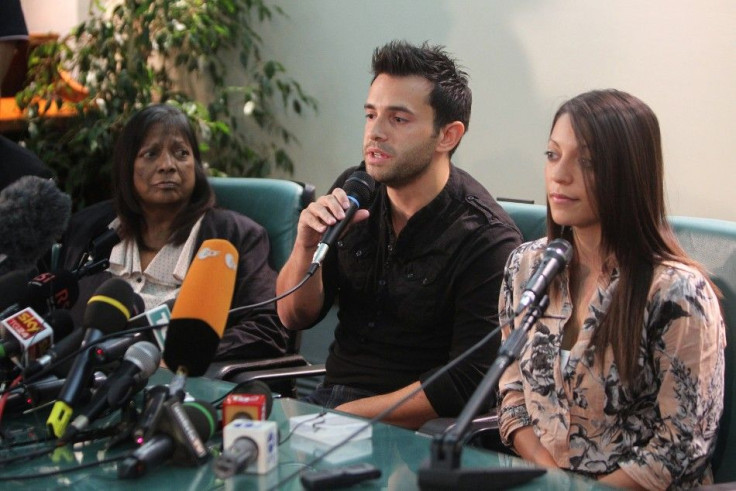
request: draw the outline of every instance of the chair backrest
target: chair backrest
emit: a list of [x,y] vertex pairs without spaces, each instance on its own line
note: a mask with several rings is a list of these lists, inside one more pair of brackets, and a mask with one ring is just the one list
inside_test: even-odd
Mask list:
[[[736,481],[736,466],[727,464],[736,462],[736,222],[700,218],[672,216],[669,220],[681,245],[690,256],[702,264],[710,273],[712,279],[724,295],[721,302],[724,313],[727,340],[724,397],[724,412],[720,422],[717,444],[712,463],[716,482]],[[546,207],[542,205],[532,205],[499,201],[520,229],[526,242],[546,235]]]
[[209,179],[216,196],[217,204],[222,207],[236,211],[250,218],[265,228],[268,233],[271,247],[270,264],[278,272],[290,255],[296,236],[298,219],[301,212],[314,198],[314,186],[283,179],[235,177],[214,177]]

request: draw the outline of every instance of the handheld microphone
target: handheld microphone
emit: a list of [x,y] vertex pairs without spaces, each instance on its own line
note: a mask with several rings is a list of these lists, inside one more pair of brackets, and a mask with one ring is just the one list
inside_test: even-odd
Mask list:
[[73,274],[67,271],[60,271],[56,273],[47,272],[37,275],[25,284],[20,291],[24,292],[0,313],[0,318],[4,318],[13,314],[26,307],[31,307],[38,313],[44,315],[54,309],[70,309],[78,298],[79,292],[77,281]]
[[[30,384],[26,384],[15,387],[10,390],[4,409],[9,414],[19,414],[34,409],[38,408],[45,404],[55,400],[58,396],[66,380],[62,378],[51,375]],[[107,377],[101,372],[94,372],[93,377],[92,388],[98,388],[106,381]]]
[[242,418],[252,420],[266,420],[270,415],[273,403],[273,397],[271,389],[267,384],[259,380],[252,380],[240,384],[233,389],[223,402],[222,407],[222,422],[223,428],[236,419]]
[[49,311],[49,302],[54,309],[71,309],[79,296],[79,290],[77,278],[70,272],[65,270],[61,270],[54,273],[49,272],[40,274],[33,278],[28,284],[28,294],[27,299],[28,305],[40,312],[45,312]]
[[91,241],[88,249],[92,260],[98,260],[105,257],[109,258],[112,250],[121,240],[121,238],[115,229],[109,228],[107,230],[95,238]]
[[0,323],[3,341],[0,342],[0,359],[18,355],[21,356],[23,366],[27,366],[38,358],[49,349],[54,340],[61,340],[72,331],[73,325],[66,323],[54,325],[49,325],[46,320],[35,312],[31,307],[28,307],[5,319]]
[[345,228],[350,222],[356,211],[362,207],[368,206],[372,200],[373,194],[375,187],[375,182],[371,176],[367,173],[362,171],[355,171],[344,183],[343,188],[347,195],[351,205],[345,211],[345,218],[329,228],[324,234],[312,258],[312,264],[321,265],[329,249],[342,233]]
[[[48,350],[44,355],[27,365],[23,372],[24,379],[27,380],[34,377],[48,367],[52,365],[55,361],[63,359],[79,348],[85,335],[85,330],[81,328],[75,328],[71,333]],[[68,311],[58,310],[51,313],[57,316],[62,312],[67,312],[63,317],[67,317],[73,328],[73,322]],[[62,373],[57,375],[65,377],[69,370],[62,370]]]
[[149,440],[152,436],[164,411],[164,405],[170,396],[168,387],[164,385],[158,385],[146,390],[145,404],[137,424],[133,431],[133,437],[137,445],[141,445]]
[[543,257],[540,263],[536,268],[534,273],[527,283],[519,301],[516,311],[516,315],[519,315],[523,310],[537,302],[544,294],[553,278],[565,268],[572,258],[573,253],[571,244],[567,241],[563,239],[555,239],[548,244]]
[[276,422],[265,421],[270,414],[273,401],[271,391],[267,384],[258,380],[254,380],[238,385],[223,403],[223,453],[215,460],[214,471],[219,478],[224,479],[245,470],[264,475],[276,466],[277,461],[278,433]]
[[59,190],[53,181],[35,176],[24,176],[0,191],[0,253],[8,256],[0,264],[0,275],[10,271],[31,269],[38,262],[65,230],[71,214],[71,198]]
[[272,421],[255,421],[242,418],[238,418],[223,428],[223,445],[226,450],[215,460],[214,473],[220,478],[224,479],[244,470],[252,473],[265,474],[272,470],[278,463],[278,435],[277,424]]
[[157,370],[161,357],[161,352],[151,343],[144,340],[130,346],[126,352],[123,360],[119,366],[108,378],[107,382],[97,390],[89,403],[81,410],[79,415],[75,418],[66,430],[62,439],[69,442],[76,433],[86,428],[91,421],[108,409],[115,410],[123,406],[136,393],[143,388],[148,378]]
[[[155,435],[147,442],[136,450],[118,466],[118,478],[137,478],[166,461],[173,458],[176,462],[200,464],[201,460],[192,458],[186,443],[182,443],[180,434],[182,430],[175,419],[165,418],[169,423],[168,427],[163,428],[161,433]],[[198,440],[206,441],[215,433],[217,417],[216,411],[212,405],[203,401],[184,402],[181,407],[184,417],[191,422],[191,426]],[[209,455],[205,448],[205,455]]]
[[18,305],[24,298],[29,278],[33,275],[28,271],[20,270],[16,270],[11,272],[3,274],[0,278],[0,310],[0,319],[17,311]]
[[197,376],[203,375],[214,357],[225,327],[234,290],[238,259],[238,252],[229,241],[221,239],[212,239],[204,241],[195,256],[183,282],[172,312],[166,337],[163,356],[165,363],[170,369],[186,375]]
[[[113,277],[104,282],[89,300],[84,314],[83,325],[86,329],[82,345],[87,347],[94,343],[103,336],[124,329],[134,305],[134,293],[131,286],[121,278]],[[84,350],[75,360],[70,370],[61,393],[50,414],[47,423],[49,429],[57,438],[62,436],[70,419],[78,396],[86,382],[90,371],[89,350]]]
[[[170,306],[174,304],[173,299],[147,311],[142,311],[145,307],[136,307],[141,312],[130,318],[126,326],[126,330],[135,328],[161,325],[163,327],[147,332],[140,332],[108,340],[97,345],[90,354],[95,364],[100,365],[119,359],[131,345],[143,340],[154,342],[161,351],[164,346],[164,335],[159,335],[160,331],[165,330],[171,316]],[[136,294],[136,300],[140,300],[142,305],[143,300]]]
[[115,338],[99,343],[90,351],[89,355],[91,359],[91,363],[96,366],[99,366],[111,363],[122,358],[129,348],[139,342],[144,341],[143,336],[139,333]]
[[76,266],[73,272],[78,279],[88,275],[92,275],[109,268],[109,259],[112,249],[122,240],[115,229],[109,228],[106,231],[90,241],[86,251],[82,253],[76,263]]
[[131,329],[139,327],[154,326],[160,326],[150,331],[146,335],[149,341],[153,342],[158,346],[160,350],[164,350],[166,334],[167,332],[175,299],[171,299],[130,319],[127,328]]

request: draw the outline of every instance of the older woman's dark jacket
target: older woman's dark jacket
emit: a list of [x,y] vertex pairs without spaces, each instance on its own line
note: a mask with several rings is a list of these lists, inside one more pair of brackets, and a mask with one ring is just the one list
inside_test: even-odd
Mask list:
[[[205,240],[216,238],[225,239],[232,243],[239,252],[239,260],[235,288],[231,308],[253,304],[274,297],[276,274],[268,263],[270,247],[266,230],[247,217],[229,210],[213,209],[207,211],[202,221],[193,252],[197,251]],[[276,313],[274,303],[257,309],[231,315],[214,360],[245,360],[280,356],[286,352],[288,336]],[[106,201],[91,206],[73,215],[64,238],[60,263],[62,269],[72,269],[81,255],[88,247],[91,240],[101,235],[116,216],[111,201]],[[95,291],[112,274],[104,272],[82,278],[79,283],[80,294],[72,310],[72,315],[77,325],[81,325],[85,304]]]

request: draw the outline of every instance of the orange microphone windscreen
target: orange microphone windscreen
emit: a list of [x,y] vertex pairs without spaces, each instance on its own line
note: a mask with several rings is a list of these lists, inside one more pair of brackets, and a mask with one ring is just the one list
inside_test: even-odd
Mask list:
[[214,356],[225,327],[234,290],[238,260],[238,252],[229,241],[221,239],[211,239],[205,240],[193,259],[173,308],[165,342],[163,357],[168,367],[175,371],[183,369],[191,376],[203,375]]

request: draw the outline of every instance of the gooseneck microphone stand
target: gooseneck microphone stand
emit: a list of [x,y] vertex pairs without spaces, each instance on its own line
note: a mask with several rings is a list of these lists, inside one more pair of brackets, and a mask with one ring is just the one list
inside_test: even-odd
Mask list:
[[487,489],[489,485],[496,489],[502,489],[520,484],[544,474],[546,470],[539,468],[486,468],[464,469],[460,467],[462,444],[468,428],[484,403],[497,385],[501,375],[519,356],[526,342],[528,331],[543,314],[549,304],[549,298],[546,293],[536,304],[529,306],[519,327],[513,331],[501,347],[495,360],[458,417],[454,426],[441,434],[434,437],[430,448],[430,462],[418,470],[418,486],[423,490],[468,490]]

